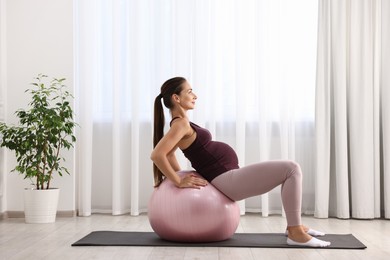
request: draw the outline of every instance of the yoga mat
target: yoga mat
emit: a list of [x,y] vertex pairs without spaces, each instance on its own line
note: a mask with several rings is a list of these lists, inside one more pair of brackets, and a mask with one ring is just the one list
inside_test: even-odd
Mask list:
[[[286,236],[282,233],[236,233],[229,239],[224,241],[204,243],[193,243],[173,242],[164,240],[158,237],[156,233],[152,232],[134,232],[112,231],[94,231],[71,245],[74,246],[142,246],[157,247],[161,246],[168,247],[170,246],[175,247],[246,247],[269,248],[307,248],[309,247],[291,246],[287,245],[286,240]],[[364,249],[367,247],[351,234],[328,234],[323,237],[319,238],[331,242],[331,246],[322,249]]]

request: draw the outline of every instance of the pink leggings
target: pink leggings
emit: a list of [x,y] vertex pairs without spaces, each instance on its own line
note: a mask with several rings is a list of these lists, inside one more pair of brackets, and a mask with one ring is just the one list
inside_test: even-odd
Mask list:
[[223,193],[234,201],[238,201],[250,197],[263,194],[268,192],[277,186],[281,184],[281,194],[283,206],[286,214],[287,222],[287,226],[294,226],[301,225],[301,207],[302,185],[302,175],[300,167],[297,163],[290,161],[267,161],[246,166],[239,169],[231,170],[220,175],[213,179],[211,183]]

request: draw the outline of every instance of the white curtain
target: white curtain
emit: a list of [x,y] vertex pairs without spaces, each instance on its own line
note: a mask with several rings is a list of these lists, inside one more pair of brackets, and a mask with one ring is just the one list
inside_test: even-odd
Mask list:
[[[305,174],[303,208],[305,213],[314,213],[314,156],[314,106],[317,17],[317,2],[310,0],[291,1],[287,0],[215,0],[138,0],[128,1],[81,0],[75,2],[76,91],[77,113],[79,123],[77,148],[78,200],[79,215],[87,216],[94,212],[105,212],[115,214],[129,213],[136,215],[147,210],[147,204],[153,189],[152,164],[149,158],[152,149],[153,101],[164,81],[175,76],[182,76],[188,79],[198,97],[197,108],[190,114],[191,120],[209,129],[216,140],[227,142],[236,149],[241,166],[255,162],[272,159],[292,159],[300,163]],[[265,216],[271,213],[282,213],[279,188],[268,194],[250,199],[241,204],[243,210],[261,212]],[[191,166],[178,151],[178,155],[183,169],[187,169]],[[166,113],[167,122],[171,117]]]
[[390,63],[390,0],[363,0],[359,1],[345,0],[319,0],[318,57],[317,66],[316,117],[316,174],[316,205],[315,216],[322,217],[335,216],[341,218],[367,218],[390,217],[390,109],[389,105],[390,95],[390,76],[388,72]]

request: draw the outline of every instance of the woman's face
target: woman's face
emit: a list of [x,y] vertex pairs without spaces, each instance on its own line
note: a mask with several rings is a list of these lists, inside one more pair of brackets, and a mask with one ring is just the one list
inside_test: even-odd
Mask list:
[[181,107],[187,110],[192,109],[194,109],[195,105],[195,101],[197,98],[190,85],[188,82],[184,82],[186,83],[183,83],[183,88],[179,95],[176,95],[175,100]]

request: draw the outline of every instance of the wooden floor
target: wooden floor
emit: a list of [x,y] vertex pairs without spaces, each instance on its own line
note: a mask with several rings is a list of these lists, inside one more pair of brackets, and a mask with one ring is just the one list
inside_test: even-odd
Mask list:
[[[312,249],[275,249],[253,248],[205,248],[183,247],[177,248],[171,247],[167,248],[161,247],[71,247],[72,243],[93,231],[101,230],[124,231],[152,231],[146,215],[135,217],[127,215],[118,216],[102,215],[95,214],[90,217],[57,218],[56,223],[50,224],[25,224],[23,218],[11,218],[0,221],[0,259],[126,259],[166,259],[170,260],[179,259],[246,259],[270,259],[274,260],[287,259],[330,259],[334,260],[347,259],[383,259],[390,260],[390,220],[352,220],[328,219],[316,219],[312,217],[303,217],[304,224],[316,229],[337,234],[352,234],[365,244],[368,248],[364,250]],[[264,218],[257,214],[248,214],[242,217],[237,232],[270,232],[281,233],[285,228],[285,219],[280,216],[272,216]]]

